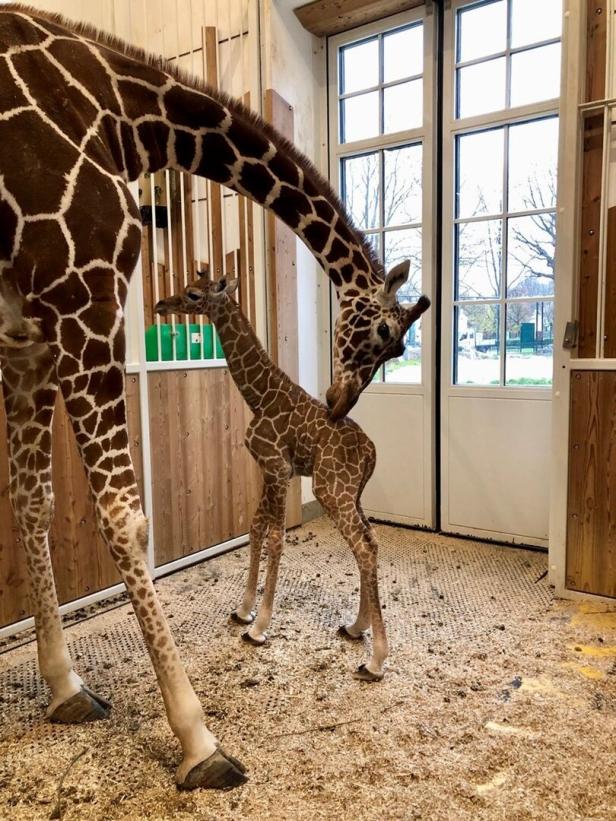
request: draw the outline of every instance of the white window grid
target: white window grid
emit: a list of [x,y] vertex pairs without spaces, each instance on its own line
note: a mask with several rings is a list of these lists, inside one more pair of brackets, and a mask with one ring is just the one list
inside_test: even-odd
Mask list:
[[[458,117],[458,69],[467,65],[484,63],[501,56],[506,56],[506,104],[510,102],[511,86],[511,55],[560,42],[561,38],[553,38],[511,49],[511,0],[507,0],[507,46],[505,50],[465,62],[457,60],[459,31],[458,14],[460,10],[491,4],[492,0],[453,0],[450,14],[446,18],[446,41],[452,44],[449,58],[445,66],[445,112],[449,111],[449,118],[444,118],[444,141],[445,145],[444,166],[445,181],[444,190],[443,263],[444,285],[444,306],[449,305],[448,334],[451,343],[444,349],[449,351],[450,371],[449,384],[456,388],[485,391],[487,388],[510,392],[518,391],[519,387],[506,385],[506,308],[508,304],[521,303],[554,302],[554,295],[537,297],[508,297],[506,293],[507,283],[507,227],[509,218],[539,215],[543,213],[556,213],[556,207],[526,211],[508,211],[509,131],[511,126],[559,116],[559,98],[462,118]],[[457,137],[493,129],[504,127],[503,200],[503,208],[499,213],[459,219],[456,214],[457,164]],[[473,299],[461,300],[455,298],[457,284],[456,233],[458,224],[500,219],[502,232],[500,293],[498,299]],[[499,306],[499,385],[469,385],[456,383],[457,359],[456,313],[460,305],[479,305],[485,304]],[[550,387],[529,386],[524,392],[538,393],[550,391]]]
[[[421,248],[422,271],[420,287],[422,293],[430,294],[432,290],[433,240],[433,199],[432,106],[433,90],[432,63],[433,59],[432,24],[428,25],[424,9],[418,8],[336,36],[329,38],[329,92],[330,180],[334,188],[344,195],[342,169],[343,161],[371,153],[379,153],[379,188],[381,199],[379,206],[379,225],[362,230],[368,238],[378,236],[378,256],[383,261],[386,234],[409,229],[422,229]],[[384,226],[384,154],[387,149],[413,146],[422,145],[422,193],[421,220],[392,226]],[[389,34],[418,25],[423,25],[423,72],[389,82],[383,82],[383,38]],[[384,107],[383,90],[409,81],[423,80],[422,124],[418,127],[385,134],[383,126]],[[340,73],[343,47],[351,45],[358,45],[375,39],[379,41],[379,83],[368,88],[341,94]],[[342,142],[342,100],[379,90],[379,136],[354,141]],[[388,383],[380,380],[369,387],[369,391],[389,388],[413,392],[426,384],[426,367],[432,355],[430,334],[422,330],[421,361],[421,380],[417,383]],[[385,366],[381,367],[381,380],[385,377]],[[428,324],[423,317],[422,327]]]

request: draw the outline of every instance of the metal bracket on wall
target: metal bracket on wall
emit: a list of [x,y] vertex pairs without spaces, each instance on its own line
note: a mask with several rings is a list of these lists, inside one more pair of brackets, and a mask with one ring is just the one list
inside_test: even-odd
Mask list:
[[572,349],[577,346],[578,338],[578,322],[574,320],[566,323],[565,331],[563,339],[563,349]]

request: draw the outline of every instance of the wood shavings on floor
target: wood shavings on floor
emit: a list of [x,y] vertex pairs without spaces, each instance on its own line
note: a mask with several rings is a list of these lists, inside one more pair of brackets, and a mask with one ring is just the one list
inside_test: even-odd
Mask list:
[[243,549],[166,578],[156,583],[210,727],[229,750],[249,767],[250,782],[231,793],[177,792],[172,779],[180,752],[167,726],[154,677],[131,609],[126,605],[66,629],[77,669],[89,685],[114,702],[111,720],[87,726],[57,727],[43,721],[47,693],[38,676],[33,643],[0,654],[0,818],[111,821],[115,819],[376,819],[591,819],[599,821],[616,818],[616,621],[605,609],[554,602],[545,578],[546,554],[461,540],[379,525],[380,580],[391,649],[385,681],[374,685],[354,681],[350,672],[368,656],[368,641],[351,644],[335,635],[339,623],[352,619],[358,596],[358,579],[351,554],[327,521],[319,520],[288,535],[269,644],[259,649],[240,641],[241,627],[228,622],[228,614],[239,602],[249,556]]

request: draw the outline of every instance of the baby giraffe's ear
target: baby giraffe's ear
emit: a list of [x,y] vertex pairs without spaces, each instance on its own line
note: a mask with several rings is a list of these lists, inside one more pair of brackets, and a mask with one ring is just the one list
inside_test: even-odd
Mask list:
[[226,286],[224,290],[228,295],[232,295],[237,289],[239,284],[239,279],[235,278],[227,280]]

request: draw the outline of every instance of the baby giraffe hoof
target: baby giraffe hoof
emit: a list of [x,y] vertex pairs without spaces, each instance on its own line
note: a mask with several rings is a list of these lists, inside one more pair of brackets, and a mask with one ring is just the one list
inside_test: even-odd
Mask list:
[[363,632],[360,632],[357,634],[350,632],[346,625],[342,624],[338,629],[338,635],[346,639],[355,641],[363,638]]
[[214,753],[202,762],[192,768],[183,781],[177,785],[180,790],[192,790],[198,788],[225,790],[230,790],[242,785],[248,780],[246,769],[237,758],[226,754],[220,746]]
[[383,672],[378,673],[374,673],[369,670],[365,664],[361,664],[358,668],[353,674],[354,678],[361,681],[372,682],[377,682],[382,680],[384,676]]
[[69,724],[79,724],[108,718],[111,711],[111,704],[103,698],[83,685],[80,691],[58,706],[49,717],[51,722]]
[[252,624],[256,616],[255,611],[251,611],[246,617],[242,616],[236,609],[230,614],[230,618],[233,622],[245,625]]
[[267,642],[267,637],[264,633],[260,638],[255,638],[248,632],[243,633],[241,637],[243,641],[257,647],[263,647]]

